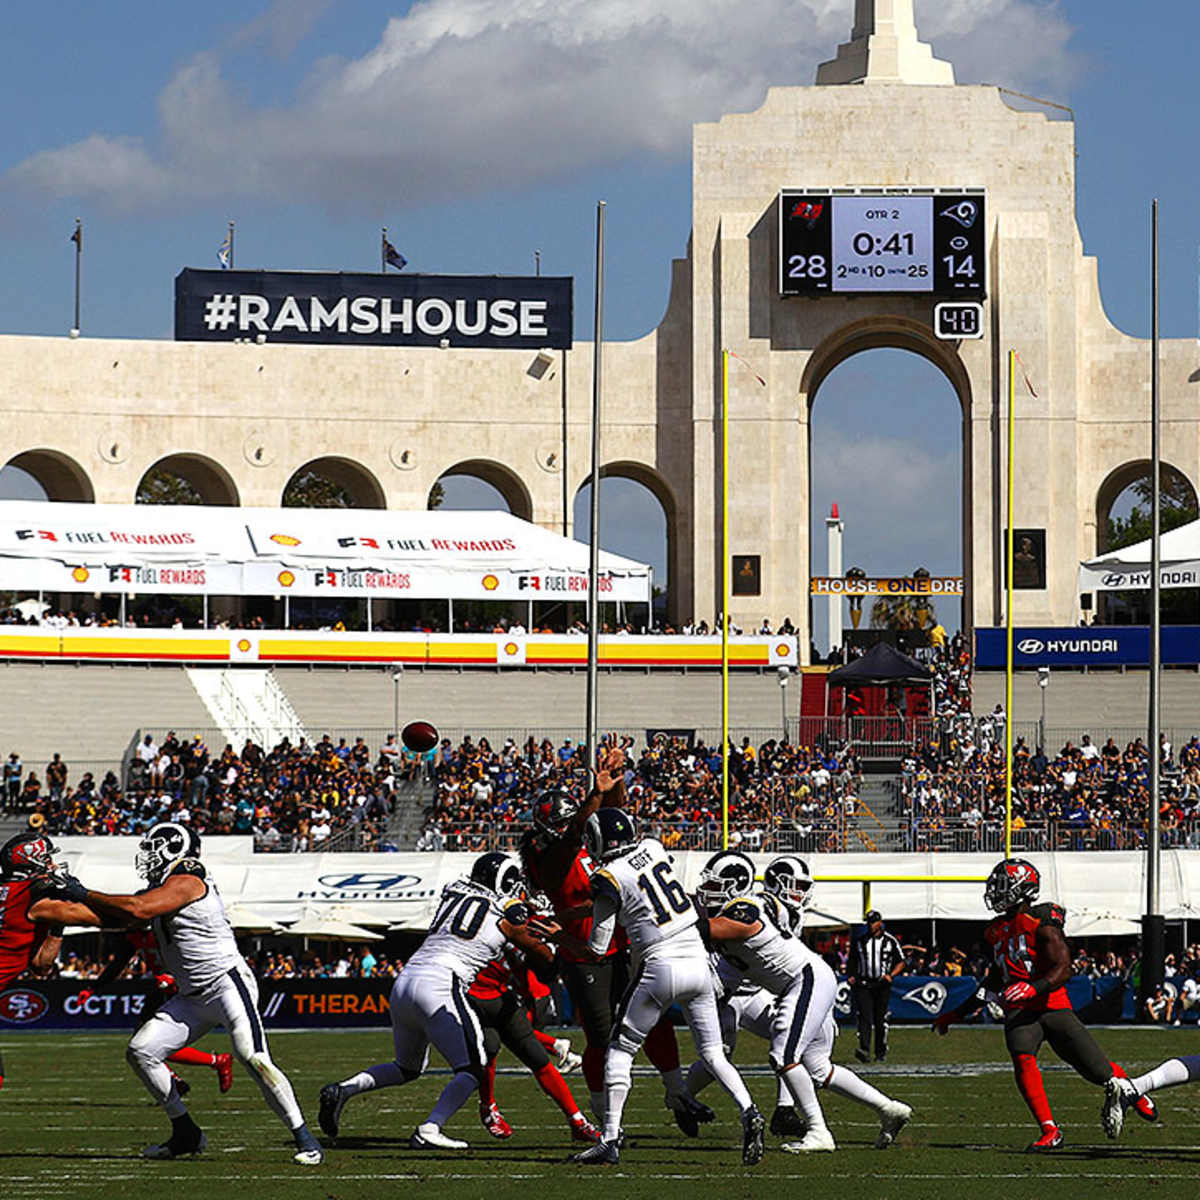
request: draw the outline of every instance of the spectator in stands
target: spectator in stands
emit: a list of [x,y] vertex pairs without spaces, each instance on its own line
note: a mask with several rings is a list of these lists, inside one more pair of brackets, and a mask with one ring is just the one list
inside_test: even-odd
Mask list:
[[3,768],[3,779],[5,806],[9,811],[15,811],[19,808],[23,773],[23,766],[19,754],[14,751],[10,755]]

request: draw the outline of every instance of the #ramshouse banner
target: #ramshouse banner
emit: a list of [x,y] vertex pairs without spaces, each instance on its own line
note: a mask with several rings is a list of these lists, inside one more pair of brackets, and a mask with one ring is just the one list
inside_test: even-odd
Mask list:
[[448,276],[444,275],[201,270],[187,268],[176,277],[175,339],[191,341],[227,341],[260,337],[269,342],[349,345],[438,346],[495,349],[568,349],[573,343],[573,281],[571,277]]
[[904,577],[812,577],[810,581],[810,594],[816,596],[948,596],[961,597],[964,593],[963,577],[943,577],[913,576]]

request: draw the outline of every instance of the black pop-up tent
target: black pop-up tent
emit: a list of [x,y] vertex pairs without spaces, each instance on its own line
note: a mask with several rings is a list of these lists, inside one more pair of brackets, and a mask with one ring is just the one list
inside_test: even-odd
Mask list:
[[851,687],[905,685],[911,686],[931,685],[933,677],[932,672],[915,659],[901,652],[882,640],[864,655],[830,673],[828,681],[831,686]]

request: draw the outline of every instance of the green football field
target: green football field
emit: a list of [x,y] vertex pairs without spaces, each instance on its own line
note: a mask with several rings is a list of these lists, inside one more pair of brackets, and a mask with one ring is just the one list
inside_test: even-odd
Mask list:
[[[548,1199],[561,1196],[731,1197],[804,1196],[811,1185],[851,1198],[923,1198],[968,1192],[972,1198],[1050,1195],[1190,1193],[1200,1175],[1200,1088],[1181,1087],[1159,1094],[1160,1124],[1151,1127],[1130,1114],[1122,1142],[1108,1143],[1097,1125],[1101,1094],[1043,1052],[1050,1098],[1068,1143],[1050,1157],[1023,1154],[1034,1130],[1013,1085],[998,1030],[958,1028],[943,1040],[922,1029],[895,1029],[889,1063],[860,1070],[886,1092],[913,1105],[916,1115],[895,1146],[883,1153],[872,1149],[876,1126],[870,1111],[825,1093],[822,1099],[840,1150],[806,1159],[780,1152],[772,1138],[762,1165],[750,1171],[739,1164],[739,1127],[730,1101],[714,1086],[704,1094],[719,1116],[694,1142],[683,1137],[668,1118],[657,1078],[639,1073],[626,1114],[627,1147],[618,1167],[582,1168],[569,1164],[564,1121],[526,1073],[505,1069],[497,1081],[498,1100],[517,1132],[509,1142],[493,1142],[480,1128],[472,1101],[447,1129],[472,1143],[467,1152],[439,1155],[409,1151],[406,1139],[446,1079],[443,1074],[354,1100],[343,1113],[342,1138],[328,1147],[324,1166],[306,1170],[290,1163],[290,1141],[239,1069],[232,1092],[219,1097],[214,1075],[205,1069],[182,1068],[193,1085],[190,1108],[209,1136],[209,1152],[198,1159],[159,1163],[139,1160],[141,1146],[161,1139],[167,1126],[125,1066],[122,1036],[19,1035],[2,1038],[7,1080],[0,1092],[0,1195],[6,1200],[178,1197],[339,1200],[411,1194]],[[318,1087],[389,1056],[390,1036],[378,1032],[273,1034],[273,1054],[292,1079],[314,1130]],[[1196,1030],[1098,1030],[1100,1043],[1133,1073],[1198,1046]],[[739,1054],[758,1104],[768,1115],[774,1103],[774,1080],[759,1065],[760,1043],[745,1035]],[[852,1066],[853,1038],[842,1033],[835,1058]],[[569,1077],[578,1099],[587,1100],[578,1074]],[[225,1042],[217,1035],[203,1044],[219,1050]]]

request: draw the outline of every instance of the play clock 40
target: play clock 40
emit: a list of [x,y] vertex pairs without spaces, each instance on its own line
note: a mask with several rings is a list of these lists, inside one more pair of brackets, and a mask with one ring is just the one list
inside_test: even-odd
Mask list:
[[986,198],[983,190],[911,190],[846,191],[783,190],[780,195],[780,294],[784,296],[816,296],[837,293],[918,293],[978,300],[986,296]]

